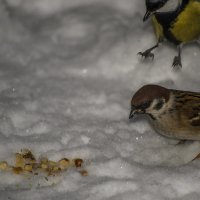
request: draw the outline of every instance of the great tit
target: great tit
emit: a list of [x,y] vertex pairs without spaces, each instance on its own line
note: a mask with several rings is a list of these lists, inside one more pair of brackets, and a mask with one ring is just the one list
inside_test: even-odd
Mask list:
[[157,39],[157,44],[143,52],[139,52],[138,54],[145,58],[149,57],[153,59],[154,55],[151,51],[159,46],[160,43],[165,39],[176,45],[178,50],[178,55],[174,57],[172,65],[174,67],[182,67],[181,58],[181,46],[186,43],[197,41],[200,35],[200,0],[178,0],[177,4],[173,10],[167,11],[162,11],[167,4],[173,0],[146,0],[146,13],[144,16],[143,21],[146,21],[151,15],[152,19],[154,28]]

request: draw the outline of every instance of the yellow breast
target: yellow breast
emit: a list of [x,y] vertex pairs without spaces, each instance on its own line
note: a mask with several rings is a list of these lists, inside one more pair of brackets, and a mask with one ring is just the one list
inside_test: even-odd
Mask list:
[[162,40],[164,36],[163,32],[163,28],[162,27],[158,22],[154,14],[152,17],[152,21],[155,33],[158,40]]
[[184,43],[196,40],[200,35],[200,1],[196,0],[190,0],[190,1],[186,7],[180,14],[177,19],[173,24],[171,29],[170,30],[177,40],[182,41],[180,42]]

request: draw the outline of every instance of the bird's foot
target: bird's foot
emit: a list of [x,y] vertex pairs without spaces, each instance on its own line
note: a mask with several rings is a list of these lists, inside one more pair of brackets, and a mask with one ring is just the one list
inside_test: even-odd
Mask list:
[[182,68],[181,58],[179,56],[175,56],[173,62],[172,67],[175,68]]
[[152,51],[149,49],[143,52],[138,52],[138,55],[141,55],[143,59],[144,57],[146,59],[147,58],[151,58],[153,60],[154,58],[154,54],[150,52]]

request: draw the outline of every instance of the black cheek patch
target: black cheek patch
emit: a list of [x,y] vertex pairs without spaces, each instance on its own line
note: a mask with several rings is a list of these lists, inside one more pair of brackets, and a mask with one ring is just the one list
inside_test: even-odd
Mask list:
[[159,110],[163,107],[164,103],[165,102],[161,99],[159,100],[158,101],[158,102],[154,107],[155,110]]
[[193,120],[191,123],[192,126],[200,126],[200,119],[196,119],[198,120]]
[[156,118],[151,114],[147,113],[150,117],[152,120],[156,120]]
[[150,106],[151,103],[152,102],[148,101],[144,103],[137,107],[140,109],[144,111]]

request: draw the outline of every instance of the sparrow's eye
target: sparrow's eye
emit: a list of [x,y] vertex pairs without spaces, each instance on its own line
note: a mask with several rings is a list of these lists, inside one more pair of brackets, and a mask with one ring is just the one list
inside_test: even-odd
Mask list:
[[139,107],[142,111],[143,110],[147,109],[150,105],[151,102],[149,101],[147,102],[146,102],[140,105]]
[[155,110],[160,110],[164,104],[164,100],[163,99],[159,99],[155,106],[154,107]]

